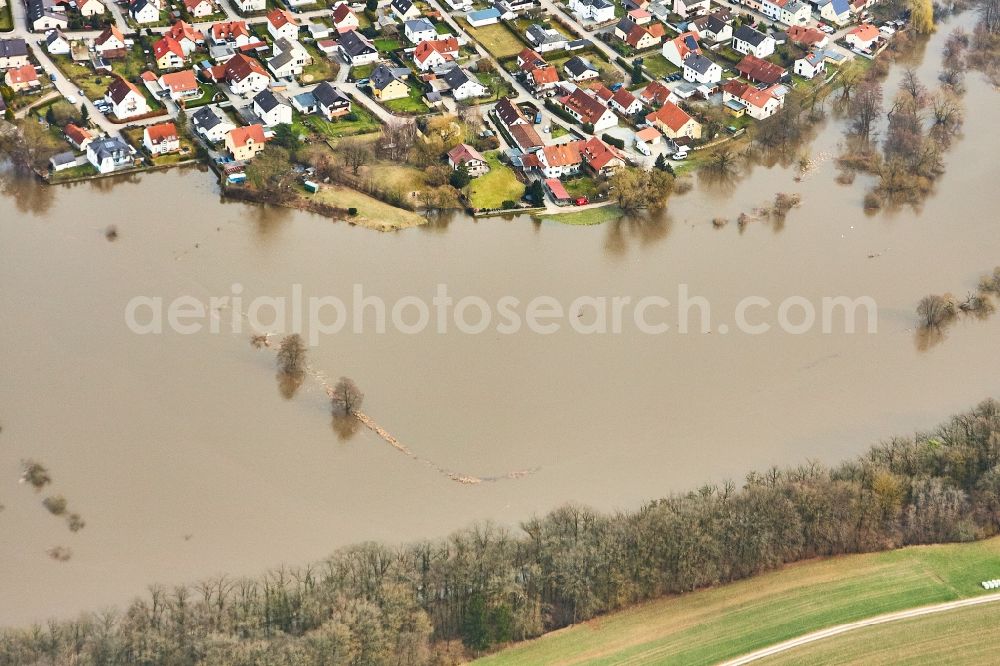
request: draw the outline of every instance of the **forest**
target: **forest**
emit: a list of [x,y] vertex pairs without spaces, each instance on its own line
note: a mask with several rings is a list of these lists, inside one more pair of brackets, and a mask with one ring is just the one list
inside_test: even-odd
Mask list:
[[709,485],[652,501],[633,511],[603,513],[579,506],[564,506],[512,529],[486,522],[457,532],[448,538],[396,546],[369,543],[341,549],[322,562],[296,568],[281,568],[255,578],[218,578],[170,589],[155,586],[122,611],[87,612],[76,619],[0,631],[0,664],[289,664],[304,665],[453,664],[495,648],[653,598],[723,584],[807,558],[890,549],[912,544],[975,540],[1000,531],[1000,402],[988,400],[926,433],[891,439],[834,468],[813,463],[749,474],[742,484]]

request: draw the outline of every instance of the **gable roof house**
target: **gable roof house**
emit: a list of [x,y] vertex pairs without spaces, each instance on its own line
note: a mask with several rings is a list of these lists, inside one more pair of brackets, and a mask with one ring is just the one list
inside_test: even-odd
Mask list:
[[580,142],[575,141],[568,143],[544,146],[534,154],[537,158],[538,168],[546,178],[558,178],[579,173],[582,163],[582,158],[580,152]]
[[94,41],[94,50],[106,59],[113,59],[127,56],[127,51],[124,36],[115,25],[111,25],[104,30]]
[[94,137],[90,131],[75,124],[69,123],[64,128],[64,134],[70,143],[79,150],[85,150]]
[[267,5],[265,0],[235,0],[236,5],[240,13],[247,14],[265,11]]
[[672,40],[663,42],[662,52],[663,56],[670,62],[678,67],[682,67],[684,59],[691,54],[700,54],[701,50],[698,40],[698,34],[692,31],[688,31],[680,34]]
[[347,2],[342,2],[335,6],[333,11],[332,18],[333,27],[338,31],[351,30],[356,29],[360,27],[360,22],[357,16],[350,7]]
[[205,43],[204,35],[198,31],[190,24],[182,20],[177,20],[165,34],[176,40],[181,46],[184,52],[185,57],[190,56],[197,48]]
[[288,78],[302,74],[304,67],[310,65],[313,59],[307,50],[298,41],[281,38],[272,44],[272,56],[267,62],[267,66],[277,78]]
[[657,107],[661,106],[667,102],[676,102],[678,98],[669,88],[659,81],[653,81],[645,87],[639,96],[640,100],[646,105],[652,107]]
[[150,0],[133,0],[129,8],[129,14],[135,23],[142,24],[154,23],[160,21],[160,9]]
[[56,55],[65,55],[71,53],[71,45],[67,38],[60,30],[56,29],[48,32],[45,40],[46,50],[49,54]]
[[120,120],[138,117],[151,113],[145,97],[134,84],[120,76],[116,76],[108,87],[105,98],[112,109],[114,116]]
[[533,68],[528,74],[528,79],[535,94],[545,93],[554,89],[560,80],[557,68],[550,65],[544,65],[546,66]]
[[[17,38],[19,39],[0,39],[0,70],[23,66],[29,64],[28,51],[26,40]],[[56,30],[52,30],[48,35],[46,42],[49,43],[49,38],[54,35],[62,38],[66,45],[68,53],[68,44],[60,31]]]
[[667,138],[675,139],[685,137],[696,139],[701,137],[702,126],[682,109],[672,102],[666,102],[661,108],[646,115],[646,122],[660,129]]
[[643,108],[641,101],[636,97],[626,87],[622,87],[615,91],[608,101],[609,106],[627,118],[631,118],[632,116]]
[[713,86],[721,80],[722,76],[722,68],[705,56],[701,54],[693,54],[684,60],[683,77],[686,81]]
[[432,40],[438,37],[434,24],[426,18],[422,17],[404,21],[404,34],[410,42],[416,44],[425,40]]
[[733,32],[731,21],[723,17],[729,14],[723,11],[717,11],[710,15],[703,16],[691,22],[691,27],[698,32],[701,37],[716,43],[726,41],[732,38]]
[[844,38],[848,45],[858,50],[865,51],[871,50],[873,46],[878,40],[880,36],[878,29],[873,24],[863,23],[849,31]]
[[579,148],[582,161],[587,168],[596,174],[603,175],[610,175],[619,168],[625,166],[626,162],[624,156],[616,149],[597,137],[593,137],[579,142]]
[[544,143],[533,126],[529,124],[515,124],[508,127],[508,131],[515,147],[525,153],[530,153],[536,151],[542,147]]
[[600,23],[611,21],[615,18],[615,7],[614,3],[607,0],[570,0],[569,4],[569,8],[576,16],[579,20]]
[[243,95],[254,94],[269,87],[271,80],[258,61],[242,54],[236,54],[225,63],[211,68],[210,73],[215,82],[225,82],[235,94]]
[[448,162],[452,169],[456,170],[464,166],[470,176],[475,177],[481,176],[489,171],[489,165],[480,153],[474,148],[466,144],[462,143],[451,149],[447,154]]
[[180,150],[180,142],[178,133],[174,122],[165,122],[145,127],[143,134],[143,145],[150,154],[156,156],[178,151]]
[[824,73],[826,69],[825,65],[826,61],[822,52],[810,52],[805,56],[796,60],[793,67],[794,73],[808,79],[812,79],[816,76]]
[[[57,7],[49,0],[27,0],[26,7],[27,24],[33,32],[43,32],[54,29],[67,29],[69,22],[67,16],[62,11],[56,11]],[[12,2],[17,0],[8,0],[8,4]]]
[[576,88],[572,93],[560,99],[562,106],[572,117],[576,118],[579,122],[592,125],[596,132],[617,125],[617,116],[599,99],[591,93],[580,88]]
[[312,91],[315,98],[319,112],[329,120],[348,114],[351,110],[351,103],[347,95],[327,82],[323,82]]
[[288,10],[275,9],[267,14],[267,27],[269,35],[275,40],[283,39],[297,40],[299,31],[298,23],[295,17]]
[[135,162],[135,149],[126,143],[118,136],[108,136],[90,141],[86,152],[88,161],[102,174],[110,173],[115,171],[133,166]]
[[445,65],[457,59],[459,52],[458,40],[453,36],[446,39],[437,39],[421,41],[413,51],[413,60],[419,70],[424,71]]
[[497,119],[505,127],[510,128],[516,125],[523,125],[528,124],[528,120],[519,107],[508,98],[504,97],[494,106],[492,112]]
[[782,107],[784,96],[782,86],[776,85],[761,89],[734,79],[727,82],[723,87],[723,102],[737,101],[746,108],[747,115],[759,120],[769,117]]
[[338,49],[342,57],[352,66],[356,66],[375,62],[378,58],[378,51],[372,42],[356,30],[351,30],[340,35],[338,42]]
[[565,36],[553,28],[546,28],[540,24],[535,23],[530,25],[525,32],[525,36],[529,43],[533,45],[538,52],[543,53],[548,51],[559,50],[567,48],[569,41]]
[[402,21],[413,19],[421,15],[419,8],[410,0],[392,0],[390,4],[393,13]]
[[825,20],[838,26],[844,26],[849,22],[851,17],[850,6],[848,0],[821,0],[818,5],[820,12],[820,17]]
[[376,99],[386,101],[406,97],[409,93],[409,88],[404,79],[410,70],[399,68],[392,68],[380,63],[372,72],[370,78],[370,84],[371,90]]
[[673,0],[673,12],[685,19],[693,15],[702,15],[708,13],[710,8],[710,0]]
[[78,11],[83,18],[102,15],[106,12],[106,8],[100,0],[79,0],[77,7]]
[[183,48],[179,42],[169,35],[165,35],[154,43],[153,48],[153,53],[157,68],[161,70],[177,69],[183,67],[185,63],[185,54]]
[[819,30],[814,28],[801,26],[790,26],[786,32],[788,39],[793,43],[805,49],[822,48],[828,44],[829,38],[826,34]]
[[517,65],[520,70],[527,72],[537,67],[543,67],[548,64],[542,56],[529,47],[524,47],[517,56]]
[[18,92],[31,89],[41,85],[36,69],[33,65],[28,64],[18,67],[14,67],[7,70],[4,79],[4,84],[15,92]]
[[474,77],[465,70],[459,67],[453,67],[442,77],[449,87],[451,93],[456,101],[477,97],[487,96],[490,92],[488,88],[482,84]]
[[216,12],[215,6],[208,0],[184,0],[184,5],[189,14],[196,18],[201,18],[209,16]]
[[158,81],[161,88],[169,91],[170,97],[175,102],[201,96],[201,90],[193,70],[188,69],[161,75]]
[[780,82],[786,78],[787,74],[785,70],[779,66],[748,53],[736,66],[737,71],[746,78],[751,81],[757,83],[762,83],[770,85]]
[[563,68],[564,72],[569,80],[576,82],[594,79],[598,78],[600,74],[599,70],[583,57],[578,56],[574,56],[564,63]]
[[636,23],[633,19],[626,17],[617,24],[614,32],[615,36],[636,50],[642,50],[654,47],[660,43],[665,33],[663,25],[655,22],[647,27]]
[[273,127],[282,124],[292,124],[292,106],[284,99],[269,90],[264,90],[253,97],[252,110],[261,120],[265,127]]
[[750,26],[745,24],[739,27],[733,34],[732,48],[736,51],[743,54],[752,54],[758,58],[765,58],[774,53],[776,45],[775,41],[772,37],[754,29]]
[[267,146],[263,127],[258,123],[243,127],[236,127],[227,133],[225,139],[225,147],[235,160],[242,161],[250,160]]
[[204,106],[199,108],[192,114],[191,119],[192,124],[197,132],[203,136],[206,140],[212,143],[217,143],[223,141],[228,133],[236,126],[229,121],[228,117],[221,114],[212,106]]
[[257,38],[251,35],[246,23],[243,21],[232,21],[212,24],[210,33],[212,42],[217,45],[229,45],[237,48],[241,48],[257,41]]

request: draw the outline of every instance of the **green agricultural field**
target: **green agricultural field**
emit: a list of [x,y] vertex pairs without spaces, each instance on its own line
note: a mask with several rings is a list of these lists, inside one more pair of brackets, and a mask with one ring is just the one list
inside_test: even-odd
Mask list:
[[477,28],[473,28],[466,22],[463,26],[469,34],[496,58],[515,56],[524,48],[525,43],[506,26],[502,22]]
[[497,153],[485,153],[484,157],[489,165],[490,172],[472,180],[468,187],[468,195],[471,205],[475,208],[488,209],[493,208],[500,208],[504,201],[519,201],[524,194],[525,189],[524,184],[518,180],[511,169],[500,163],[497,157]]
[[869,666],[894,666],[898,664],[933,664],[956,663],[967,665],[987,665],[997,663],[997,628],[1000,624],[1000,604],[987,604],[982,606],[960,609],[858,630],[795,649],[758,662],[763,666],[803,664],[855,664]]
[[[485,658],[481,663],[525,666],[533,664],[602,664],[627,662],[631,664],[711,664],[823,628],[895,611],[982,594],[981,580],[1000,577],[1000,538],[975,543],[912,547],[890,552],[839,557],[800,563],[741,582],[653,602],[574,626]],[[892,631],[888,624],[879,631]],[[800,658],[795,663],[811,662]]]

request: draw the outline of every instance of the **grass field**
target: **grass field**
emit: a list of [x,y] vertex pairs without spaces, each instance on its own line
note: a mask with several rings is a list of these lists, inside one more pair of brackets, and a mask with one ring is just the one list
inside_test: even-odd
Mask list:
[[644,68],[655,78],[661,78],[666,75],[673,74],[681,71],[679,67],[670,62],[660,53],[655,53],[644,56],[643,63]]
[[352,104],[351,109],[355,119],[351,121],[345,117],[331,121],[319,115],[312,115],[304,117],[296,114],[299,119],[292,126],[301,132],[305,127],[324,137],[332,139],[375,132],[381,124],[374,116],[359,104]]
[[477,28],[472,28],[466,21],[463,26],[470,35],[494,56],[499,58],[518,55],[525,45],[505,24],[498,23]]
[[[800,563],[738,583],[661,600],[571,627],[481,660],[485,664],[599,664],[610,663],[651,664],[708,664],[747,653],[818,629],[890,612],[982,594],[981,580],[1000,577],[1000,538],[969,544],[914,547],[891,552],[850,556]],[[892,631],[889,625],[878,631]]]
[[0,32],[10,32],[13,28],[13,20],[12,15],[11,0],[8,0],[0,9]]
[[781,655],[761,660],[759,664],[771,666],[802,664],[863,664],[871,666],[905,664],[995,664],[997,660],[997,629],[1000,624],[1000,604],[988,604],[983,606],[953,610],[921,618],[916,618],[863,629],[791,650]]
[[392,206],[352,189],[336,186],[324,186],[315,196],[318,200],[343,208],[356,208],[358,212],[357,216],[348,220],[363,226],[385,230],[416,226],[424,223],[426,219],[417,213]]
[[389,100],[382,103],[389,110],[395,113],[422,114],[426,113],[430,110],[423,101],[423,91],[415,85],[409,84],[409,89],[407,97]]
[[500,163],[496,153],[488,153],[484,156],[490,167],[490,172],[472,180],[469,185],[468,194],[471,205],[475,208],[499,208],[504,201],[519,201],[524,194],[525,189],[524,184],[519,181],[508,167]]
[[625,213],[614,204],[582,210],[574,210],[571,206],[568,212],[557,214],[548,214],[538,215],[539,219],[563,224],[584,226],[601,224],[621,218]]

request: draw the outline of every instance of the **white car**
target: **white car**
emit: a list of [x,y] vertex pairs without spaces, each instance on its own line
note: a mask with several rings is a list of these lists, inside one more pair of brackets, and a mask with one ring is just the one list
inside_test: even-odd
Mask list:
[[672,157],[672,159],[677,161],[681,161],[687,158],[688,154],[689,154],[687,148],[682,148],[676,151]]
[[835,30],[830,26],[826,25],[822,25],[820,28],[821,31],[827,34],[834,34]]
[[65,97],[66,102],[67,102],[72,105],[75,105],[77,101],[75,96],[70,95]]

